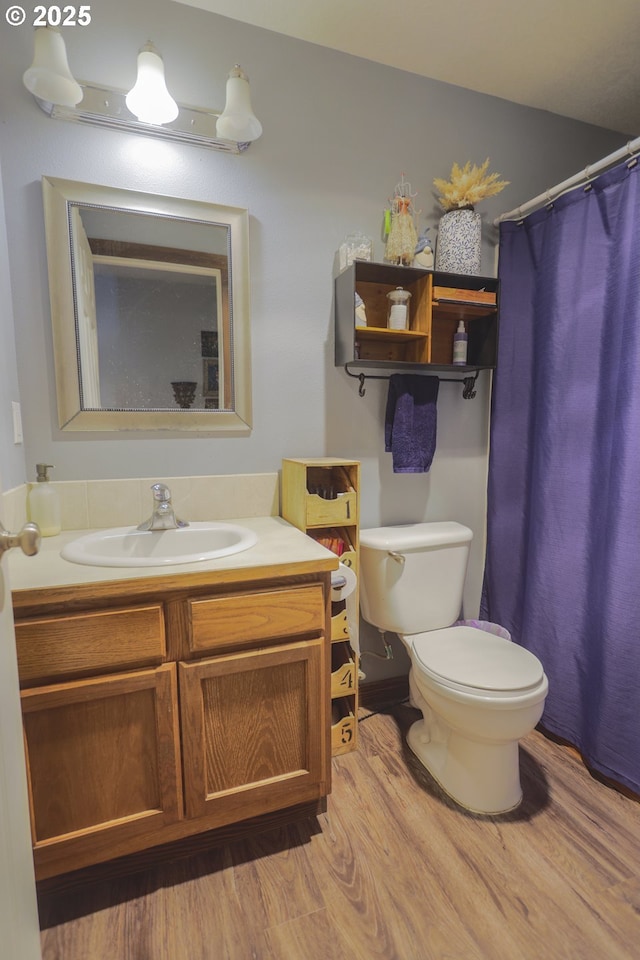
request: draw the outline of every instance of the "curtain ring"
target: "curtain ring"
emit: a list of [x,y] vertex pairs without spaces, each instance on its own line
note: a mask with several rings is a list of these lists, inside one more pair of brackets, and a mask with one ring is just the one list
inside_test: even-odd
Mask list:
[[590,165],[586,166],[584,171],[584,175],[586,179],[586,182],[583,187],[583,192],[586,193],[590,192],[592,189],[592,183],[593,177],[590,171],[591,169]]
[[628,154],[629,154],[630,158],[626,165],[629,170],[633,169],[637,165],[638,161],[637,153],[635,153],[631,148],[631,144],[635,141],[628,141],[626,145],[626,149]]
[[547,201],[545,205],[547,210],[549,210],[553,209],[554,203],[549,189],[545,193],[546,201]]

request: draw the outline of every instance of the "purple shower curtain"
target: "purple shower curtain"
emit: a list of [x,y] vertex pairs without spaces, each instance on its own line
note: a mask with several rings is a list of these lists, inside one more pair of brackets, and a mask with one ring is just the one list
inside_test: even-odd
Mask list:
[[515,640],[539,656],[551,684],[541,725],[576,745],[593,768],[640,793],[640,166],[623,164],[601,175],[588,189],[577,188],[519,223],[502,223],[500,243],[501,315],[499,352],[493,396],[489,482],[488,538],[482,616],[507,627]]

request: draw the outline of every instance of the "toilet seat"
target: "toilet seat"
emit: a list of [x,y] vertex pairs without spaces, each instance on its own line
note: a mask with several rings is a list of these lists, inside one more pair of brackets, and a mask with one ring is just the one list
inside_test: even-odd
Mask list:
[[411,644],[415,666],[428,678],[440,685],[454,690],[497,698],[523,695],[540,686],[545,678],[542,665],[534,654],[519,645],[476,628],[463,626],[447,628],[415,635],[406,638]]

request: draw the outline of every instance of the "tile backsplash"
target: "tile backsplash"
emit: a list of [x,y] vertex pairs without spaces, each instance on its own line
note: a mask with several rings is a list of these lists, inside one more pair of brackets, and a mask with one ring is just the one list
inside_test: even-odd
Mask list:
[[13,533],[17,532],[27,520],[26,503],[27,488],[25,484],[21,486],[7,491],[0,496],[0,520],[3,524],[5,528]]
[[[178,516],[188,521],[226,520],[245,517],[279,516],[279,479],[277,473],[222,475],[191,477],[160,477],[136,479],[81,481],[51,481],[61,497],[62,525],[64,530],[103,528],[107,527],[136,525],[152,514],[153,502],[150,487],[154,482],[164,482],[171,489],[173,506]],[[27,519],[27,494],[32,483],[3,493],[1,498],[0,517],[8,530],[18,530]]]

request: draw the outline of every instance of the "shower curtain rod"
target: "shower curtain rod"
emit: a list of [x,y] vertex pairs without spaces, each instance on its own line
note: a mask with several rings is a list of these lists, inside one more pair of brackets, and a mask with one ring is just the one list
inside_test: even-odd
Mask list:
[[501,222],[521,220],[535,209],[551,203],[560,196],[577,186],[588,183],[599,173],[627,157],[635,159],[640,152],[640,136],[634,140],[630,141],[623,147],[594,164],[588,166],[581,172],[553,187],[517,208],[496,218],[493,225],[498,226]]

